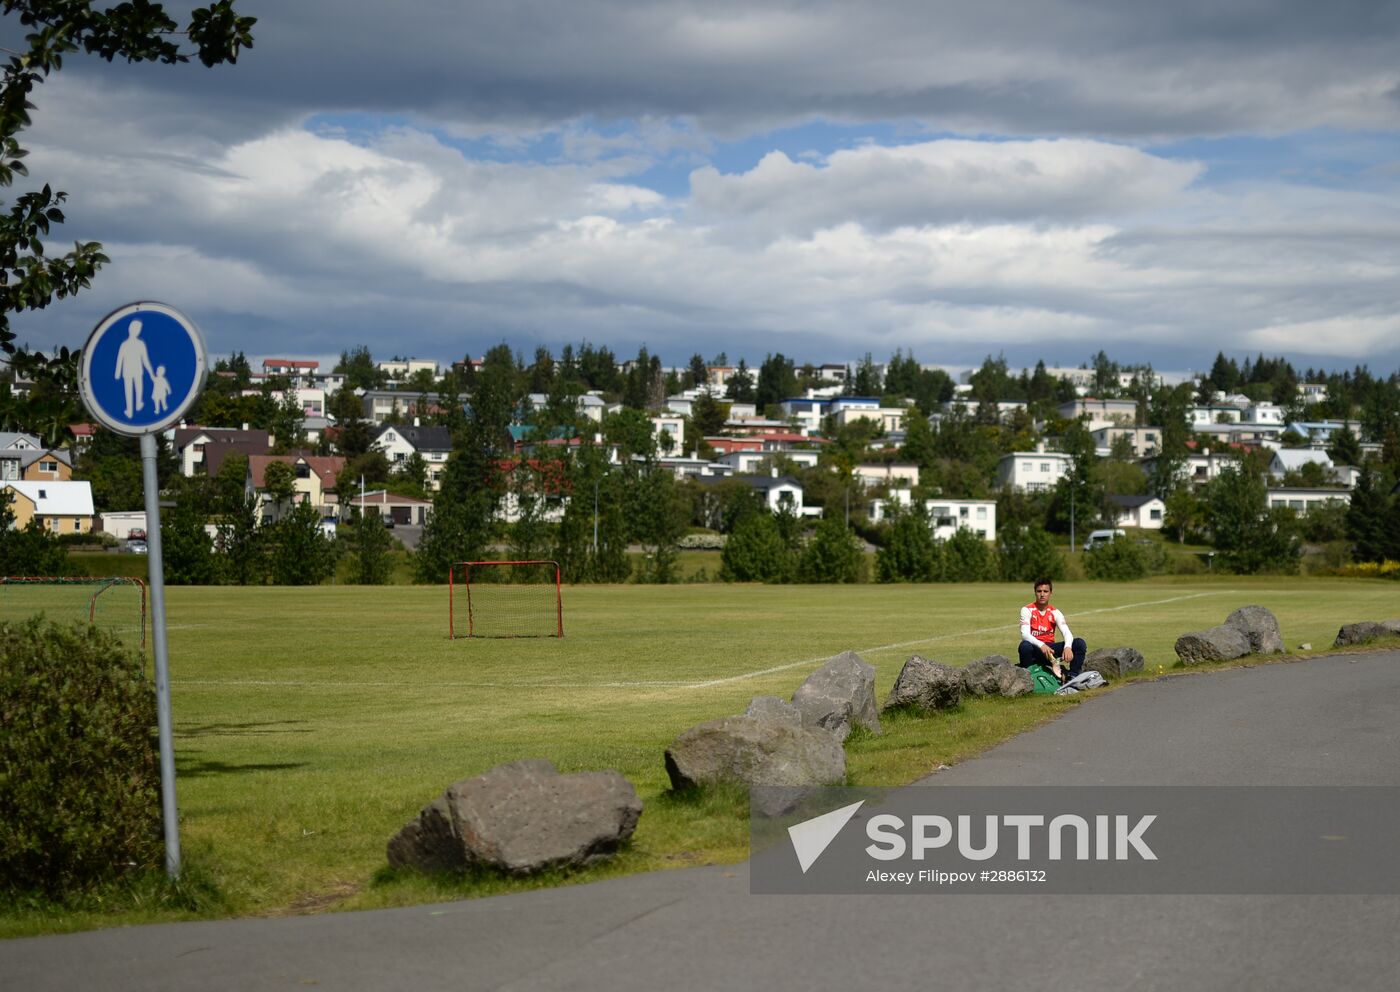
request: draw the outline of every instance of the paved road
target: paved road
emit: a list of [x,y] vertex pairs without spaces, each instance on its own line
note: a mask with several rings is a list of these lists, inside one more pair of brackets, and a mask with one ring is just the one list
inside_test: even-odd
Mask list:
[[[565,889],[390,911],[285,919],[175,924],[0,943],[0,989],[254,992],[315,987],[353,992],[464,990],[841,989],[890,988],[1103,990],[1400,989],[1400,897],[932,895],[922,896],[752,896],[746,865],[660,873]],[[926,784],[1400,785],[1400,654],[1384,652],[1173,678],[1131,686],[1086,702],[1064,718],[934,777]],[[1077,936],[1065,942],[1047,923],[1061,920]]]

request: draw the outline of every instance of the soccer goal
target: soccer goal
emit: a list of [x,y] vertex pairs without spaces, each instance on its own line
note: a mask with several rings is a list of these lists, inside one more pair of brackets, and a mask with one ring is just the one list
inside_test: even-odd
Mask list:
[[521,637],[563,637],[561,578],[560,567],[556,561],[533,560],[529,561],[475,561],[453,563],[449,573],[449,633],[451,638],[468,637],[498,638]]
[[146,642],[147,588],[143,580],[131,577],[62,576],[56,577],[21,576],[17,577],[0,577],[0,618],[13,621],[25,619],[41,613],[57,622],[82,621],[111,632],[123,640],[144,647]]

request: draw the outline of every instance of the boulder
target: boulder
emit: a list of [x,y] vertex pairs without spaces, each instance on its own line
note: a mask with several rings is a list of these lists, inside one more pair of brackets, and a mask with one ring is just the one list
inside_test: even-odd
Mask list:
[[1364,621],[1342,625],[1334,643],[1334,647],[1357,646],[1384,637],[1400,633],[1400,629],[1390,628],[1390,624],[1400,625],[1395,621],[1378,622]]
[[1205,630],[1184,634],[1175,641],[1175,650],[1182,664],[1190,665],[1211,661],[1229,660],[1250,654],[1250,639],[1236,627],[1222,625]]
[[841,743],[831,733],[775,719],[743,715],[706,722],[682,732],[665,752],[665,765],[673,788],[678,789],[729,782],[752,786],[825,786],[845,782],[845,755]]
[[953,708],[960,704],[963,690],[963,682],[961,672],[937,662],[915,655],[909,658],[902,669],[885,703],[885,709],[908,707],[919,710],[937,710]]
[[1121,678],[1134,671],[1140,671],[1144,668],[1145,660],[1143,655],[1133,647],[1097,648],[1086,656],[1084,669],[1097,672],[1105,678],[1111,680]]
[[991,655],[969,663],[961,669],[963,688],[966,693],[979,696],[994,695],[1014,697],[1031,693],[1033,689],[1033,681],[1029,672],[1012,664],[1009,659],[1001,655]]
[[775,696],[758,696],[751,700],[744,715],[763,721],[774,721],[800,727],[802,723],[802,714],[792,703]]
[[1251,653],[1265,654],[1270,653],[1282,653],[1285,648],[1278,621],[1272,612],[1263,606],[1250,605],[1238,609],[1231,613],[1224,622],[1226,626],[1234,627],[1246,636],[1250,644]]
[[631,783],[614,771],[561,774],[548,760],[522,760],[498,766],[483,774],[454,783],[388,842],[387,854],[390,865],[430,871],[460,870],[481,865],[511,874],[527,874],[552,867],[582,865],[609,857],[633,834],[643,807]]
[[792,704],[800,711],[803,725],[829,730],[843,742],[849,734],[853,723],[858,724],[875,734],[881,733],[874,691],[875,669],[853,652],[847,651],[830,659],[808,677],[792,696]]

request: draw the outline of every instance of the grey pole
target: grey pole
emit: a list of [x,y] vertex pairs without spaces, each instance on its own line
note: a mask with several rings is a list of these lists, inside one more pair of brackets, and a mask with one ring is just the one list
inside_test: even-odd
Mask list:
[[157,472],[156,468],[157,444],[154,434],[147,433],[140,436],[147,529],[149,586],[151,601],[151,620],[155,659],[162,806],[167,873],[172,879],[179,875],[181,861],[175,783],[175,769],[164,598],[163,565]]

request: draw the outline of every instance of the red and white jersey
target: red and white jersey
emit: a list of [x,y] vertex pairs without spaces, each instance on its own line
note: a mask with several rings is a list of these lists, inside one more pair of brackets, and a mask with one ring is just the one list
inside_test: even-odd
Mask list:
[[1061,612],[1048,603],[1043,611],[1033,602],[1021,608],[1020,615],[1020,626],[1022,639],[1031,642],[1053,643],[1060,640],[1067,645],[1072,642],[1073,636]]

